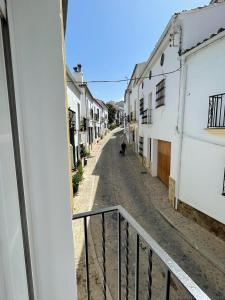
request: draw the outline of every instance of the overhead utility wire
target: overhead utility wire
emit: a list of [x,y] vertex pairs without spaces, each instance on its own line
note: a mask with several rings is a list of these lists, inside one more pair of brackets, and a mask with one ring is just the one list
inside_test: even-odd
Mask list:
[[[95,80],[80,82],[75,82],[79,84],[96,83],[115,83],[131,81],[139,79],[145,79],[150,77],[148,76],[144,77],[139,77],[123,79],[115,80]],[[172,71],[159,74],[151,75],[151,79],[153,77],[164,76],[162,75],[167,75],[177,72],[182,68],[180,67],[177,69]],[[69,81],[66,82],[74,82],[69,80]]]

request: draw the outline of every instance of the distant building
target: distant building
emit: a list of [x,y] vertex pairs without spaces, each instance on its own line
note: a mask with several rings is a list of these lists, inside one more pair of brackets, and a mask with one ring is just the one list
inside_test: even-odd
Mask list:
[[81,105],[81,113],[80,138],[82,146],[92,147],[92,144],[96,143],[102,136],[106,134],[106,130],[108,126],[108,110],[103,101],[95,98],[89,88],[86,82],[84,82],[83,77],[82,68],[79,63],[74,69],[73,75],[77,84],[78,84],[81,91],[80,101]]
[[124,119],[124,102],[122,101],[117,101],[119,102],[113,101],[108,101],[109,104],[113,105],[116,110],[115,119],[114,123],[118,125],[123,125]]
[[77,163],[80,158],[80,148],[81,138],[80,134],[81,118],[81,96],[82,92],[81,89],[75,81],[73,75],[72,75],[67,66],[67,89],[68,107],[68,111],[69,131],[71,150],[71,156],[72,168],[76,168]]

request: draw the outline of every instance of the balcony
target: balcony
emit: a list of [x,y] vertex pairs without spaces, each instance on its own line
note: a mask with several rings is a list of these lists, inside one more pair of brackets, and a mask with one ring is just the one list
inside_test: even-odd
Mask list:
[[151,109],[147,109],[143,111],[142,118],[142,124],[152,124],[152,111]]
[[[99,283],[100,293],[98,299],[162,299],[210,299],[198,286],[139,224],[135,220],[127,211],[120,206],[115,206],[104,209],[77,214],[73,216],[75,229],[79,224],[83,224],[83,232],[77,229],[77,235],[84,235],[83,256],[82,265],[81,267],[83,276],[79,277],[78,289],[85,289],[82,299],[92,299],[96,282],[93,281],[93,261],[91,264],[90,246],[93,242],[99,255],[99,271],[102,275]],[[99,232],[99,239],[92,241],[90,226]]]
[[142,156],[143,156],[143,148],[144,138],[140,136],[139,139],[139,155]]
[[207,129],[214,129],[212,130],[218,129],[219,131],[216,132],[220,133],[219,130],[222,134],[222,129],[224,133],[225,131],[225,93],[221,94],[214,95],[209,97],[209,103],[208,116],[208,120]]
[[94,121],[99,121],[99,114],[95,113],[94,116]]

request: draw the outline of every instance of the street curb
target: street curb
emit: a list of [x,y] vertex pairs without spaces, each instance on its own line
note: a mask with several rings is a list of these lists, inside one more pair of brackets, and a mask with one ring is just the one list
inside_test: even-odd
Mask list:
[[202,251],[201,252],[200,247],[196,247],[190,239],[180,230],[179,231],[179,227],[175,225],[174,224],[166,214],[165,214],[153,204],[156,209],[160,214],[178,233],[191,247],[197,251],[207,260],[224,274],[225,274],[225,270],[220,267],[220,265],[219,265],[212,260],[209,256]]

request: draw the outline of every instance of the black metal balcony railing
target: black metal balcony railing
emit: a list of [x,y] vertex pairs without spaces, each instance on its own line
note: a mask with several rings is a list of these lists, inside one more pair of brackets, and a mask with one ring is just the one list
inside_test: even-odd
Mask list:
[[95,113],[94,115],[94,119],[95,121],[99,121],[99,114]]
[[147,109],[143,111],[142,118],[142,124],[152,124],[152,111],[151,109]]
[[208,119],[208,123],[207,127],[210,128],[225,128],[225,93],[221,94],[215,95],[209,97],[209,102]]
[[143,150],[144,138],[140,136],[139,139],[139,155],[143,156]]
[[140,115],[144,114],[143,113],[144,107],[144,98],[143,98],[141,99],[140,100]]
[[[101,261],[102,279],[102,289],[103,299],[106,300],[107,287],[110,280],[110,275],[112,271],[106,272],[107,264],[106,266],[107,259],[109,260],[110,269],[117,264],[118,265],[117,274],[117,286],[115,283],[118,299],[134,299],[130,296],[134,293],[135,299],[151,299],[153,286],[155,281],[153,269],[159,265],[155,266],[155,258],[159,259],[165,268],[166,274],[164,283],[165,287],[164,292],[160,290],[164,296],[156,299],[172,299],[172,290],[175,277],[185,294],[181,299],[210,299],[198,286],[157,243],[128,213],[127,211],[120,206],[115,206],[104,209],[74,215],[73,220],[83,219],[84,229],[84,240],[86,272],[86,284],[87,300],[91,299],[89,251],[88,224],[87,222],[89,217],[92,219],[92,217],[101,216],[101,245],[102,250],[101,253],[102,257]],[[114,244],[116,249],[116,259],[107,258],[106,244],[107,240],[107,231],[106,220],[111,216],[117,224],[116,228],[117,232],[117,240]],[[148,268],[145,279],[140,273],[140,246],[144,242],[147,248],[145,253],[147,260]],[[135,237],[134,241],[135,245],[134,257],[134,261],[130,262],[131,256],[131,237]],[[143,290],[140,284],[147,280],[147,286],[146,295],[143,295]],[[135,272],[131,271],[131,266],[135,267]],[[110,243],[110,248],[113,248],[113,243]],[[134,279],[134,284],[130,281]]]

